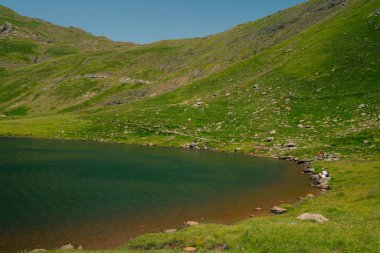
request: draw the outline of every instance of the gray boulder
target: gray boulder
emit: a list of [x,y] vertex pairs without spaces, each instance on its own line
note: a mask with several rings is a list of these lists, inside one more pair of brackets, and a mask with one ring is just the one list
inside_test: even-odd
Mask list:
[[195,221],[189,221],[185,222],[185,225],[188,226],[194,226],[199,225],[199,223]]
[[305,170],[304,168],[304,173],[309,174],[315,174],[315,169],[313,168],[306,168]]
[[317,187],[322,190],[326,190],[330,188],[329,187],[327,184],[318,184]]
[[330,179],[329,177],[324,177],[326,178],[319,178],[317,181],[318,184],[328,184],[328,183]]
[[74,250],[75,249],[73,245],[69,244],[67,244],[62,246],[58,249],[63,250]]
[[270,210],[272,213],[277,214],[282,214],[288,211],[287,210],[287,209],[276,206],[273,206]]

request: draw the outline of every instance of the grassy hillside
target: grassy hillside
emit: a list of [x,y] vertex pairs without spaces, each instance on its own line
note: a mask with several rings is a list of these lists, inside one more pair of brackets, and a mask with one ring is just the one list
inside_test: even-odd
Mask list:
[[72,27],[66,28],[57,26],[42,20],[38,19],[21,16],[4,6],[0,6],[0,27],[7,23],[11,25],[7,30],[0,33],[0,67],[7,68],[14,68],[45,61],[50,58],[75,54],[83,51],[100,49],[108,47],[133,47],[133,43],[116,43],[104,37],[96,37],[80,29]]
[[[1,77],[0,92],[0,113],[7,114],[6,112],[22,106],[29,108],[25,115],[38,115],[55,114],[59,112],[76,112],[84,109],[98,107],[102,108],[122,104],[169,92],[224,69],[234,63],[243,61],[264,50],[299,33],[308,27],[312,26],[342,10],[344,2],[314,0],[304,4],[288,9],[254,22],[243,24],[222,33],[203,38],[166,41],[140,46],[133,46],[128,43],[116,43],[92,36],[76,29],[56,27],[45,22],[19,16],[6,9],[0,12],[0,22],[10,22],[18,27],[15,32],[41,34],[52,43],[36,40],[30,41],[29,37],[14,38],[10,39],[10,35],[0,35],[0,43],[12,45],[3,56],[2,63],[4,67]],[[14,56],[30,64],[18,66],[14,61]],[[31,28],[30,22],[38,22]],[[33,61],[38,56],[37,64]]]
[[[94,50],[80,51],[64,55],[52,55],[43,62],[29,63],[25,60],[22,66],[6,66],[0,69],[0,135],[27,135],[45,137],[177,146],[193,142],[201,148],[270,156],[290,155],[301,157],[312,157],[320,150],[338,153],[342,161],[316,164],[317,167],[327,166],[333,169],[333,191],[315,200],[306,202],[284,217],[252,219],[232,226],[205,225],[199,228],[187,229],[175,234],[154,234],[137,238],[120,251],[148,249],[179,250],[184,246],[195,245],[200,250],[210,250],[220,243],[227,243],[234,252],[376,252],[380,238],[378,177],[380,148],[380,39],[379,32],[380,0],[314,0],[252,23],[244,24],[222,33],[203,38],[157,42],[152,44],[135,46],[119,44],[90,36],[96,45]],[[35,41],[28,45],[11,42],[13,53],[1,55],[6,63],[32,54],[44,47]],[[322,213],[332,220],[326,225],[296,222],[293,217],[305,211]],[[6,44],[9,39],[0,36],[0,43]],[[62,35],[70,45],[69,36]],[[287,147],[291,141],[296,148]],[[23,37],[22,43],[29,43]]]
[[[184,85],[174,91],[151,97],[143,87],[153,85],[155,90],[166,87],[154,84],[134,83],[109,84],[108,88],[102,87],[104,82],[113,71],[118,71],[118,64],[109,64],[105,61],[81,65],[83,61],[89,61],[89,56],[82,60],[83,54],[68,57],[58,62],[49,62],[16,70],[17,75],[2,75],[3,81],[1,86],[4,91],[0,97],[5,115],[0,122],[1,133],[32,134],[54,137],[141,143],[154,143],[164,145],[179,145],[194,141],[199,145],[232,152],[236,147],[247,153],[279,154],[314,152],[328,145],[328,149],[345,155],[358,153],[371,155],[379,153],[379,59],[378,16],[372,14],[379,6],[379,1],[351,1],[343,10],[327,20],[312,26],[289,39],[263,50],[246,60],[235,63],[224,69]],[[55,128],[45,129],[45,124],[52,116],[34,116],[36,108],[60,113],[53,115]],[[58,79],[73,65],[76,70],[74,79],[64,80]],[[73,97],[80,97],[81,103],[57,110],[57,101],[69,105]],[[101,77],[85,78],[83,76],[101,69],[105,71]],[[132,77],[138,79],[162,75],[152,70],[148,74]],[[23,75],[28,75],[29,82],[14,90],[14,85],[24,81]],[[132,54],[143,51],[150,52],[150,48],[128,50],[124,54]],[[46,85],[42,80],[54,77],[58,83]],[[170,54],[171,48],[160,48],[163,58]],[[291,141],[299,148],[291,151],[285,146]],[[116,99],[105,104],[93,105],[108,98]],[[166,70],[169,76],[177,71]],[[119,95],[129,102],[124,104]],[[101,51],[99,55],[103,56],[107,52]],[[67,117],[73,120],[68,125]],[[74,58],[78,61],[75,67]],[[270,136],[273,140],[268,142]]]

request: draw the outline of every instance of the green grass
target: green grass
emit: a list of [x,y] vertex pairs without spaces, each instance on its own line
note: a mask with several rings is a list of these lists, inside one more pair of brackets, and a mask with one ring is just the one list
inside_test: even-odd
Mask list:
[[4,113],[7,116],[20,116],[27,115],[27,113],[29,109],[27,107],[23,106],[19,107],[18,107],[8,111]]

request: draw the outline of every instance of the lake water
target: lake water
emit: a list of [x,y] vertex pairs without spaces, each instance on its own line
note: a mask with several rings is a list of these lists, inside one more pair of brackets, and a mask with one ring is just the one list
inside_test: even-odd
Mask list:
[[[295,202],[298,196],[303,196],[313,191],[306,177],[294,163],[276,160],[210,152],[201,152],[176,148],[152,147],[133,145],[112,144],[16,138],[0,138],[0,252],[10,252],[38,248],[56,248],[67,243],[83,245],[84,249],[105,249],[120,246],[133,237],[146,232],[156,232],[166,229],[180,227],[184,221],[193,220],[202,222],[229,223],[246,218],[251,214],[267,213],[268,207],[285,202]],[[261,207],[262,211],[255,211],[256,207]]]

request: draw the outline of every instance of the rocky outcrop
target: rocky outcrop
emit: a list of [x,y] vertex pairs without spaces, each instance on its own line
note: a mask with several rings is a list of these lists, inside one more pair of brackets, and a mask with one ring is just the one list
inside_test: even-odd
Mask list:
[[339,6],[345,6],[345,5],[347,1],[348,0],[328,0],[317,10],[320,11],[333,8]]
[[140,79],[134,79],[127,76],[121,78],[120,77],[119,82],[123,83],[132,84],[137,83],[149,85],[154,83],[151,81],[144,80]]
[[297,217],[297,219],[304,221],[307,220],[313,220],[317,222],[318,223],[323,223],[328,221],[328,219],[322,215],[318,214],[314,214],[304,213]]
[[78,79],[82,78],[93,79],[106,79],[111,77],[111,75],[107,74],[101,74],[97,73],[95,74],[91,74],[79,75],[75,77]]
[[196,149],[200,149],[200,147],[194,142],[190,143],[187,143],[182,146],[185,148]]
[[315,174],[315,169],[313,168],[305,168],[303,172],[306,174],[313,174],[311,175]]
[[376,17],[380,16],[380,8],[378,8],[372,12],[372,13],[368,16],[373,17],[371,16]]
[[0,35],[3,34],[8,34],[14,31],[15,29],[15,28],[11,23],[7,22],[4,23],[4,24],[0,26]]
[[279,22],[268,26],[264,28],[260,31],[259,32],[260,36],[262,34],[272,33],[275,33],[280,30],[283,30],[286,26],[285,22]]

